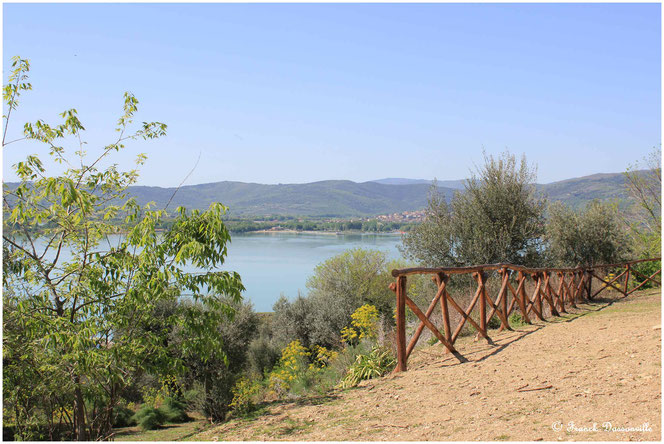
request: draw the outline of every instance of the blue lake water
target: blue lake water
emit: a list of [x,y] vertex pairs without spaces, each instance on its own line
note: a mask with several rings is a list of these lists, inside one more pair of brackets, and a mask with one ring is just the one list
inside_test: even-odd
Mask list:
[[[298,291],[305,295],[307,278],[312,275],[315,267],[322,262],[349,249],[360,247],[384,251],[390,260],[402,257],[396,247],[401,241],[400,235],[388,234],[338,234],[288,233],[264,233],[232,234],[232,240],[228,247],[228,255],[222,270],[239,272],[246,290],[243,294],[245,299],[252,302],[255,310],[260,312],[271,311],[273,305],[282,294],[292,300],[298,295]],[[99,246],[100,250],[118,245],[121,239],[120,235],[110,235],[107,242],[103,241]],[[46,257],[53,260],[55,253],[54,249],[50,249]],[[61,260],[68,260],[69,251],[62,251]],[[42,248],[46,246],[46,240],[37,244]],[[193,269],[189,271],[201,271]]]
[[228,258],[222,269],[235,271],[239,273],[246,289],[244,298],[252,301],[255,310],[260,312],[271,311],[274,303],[282,293],[290,299],[296,298],[299,290],[306,295],[306,280],[313,272],[316,265],[346,250],[359,247],[384,251],[390,259],[397,259],[401,256],[396,246],[402,241],[399,235],[366,234],[348,234],[344,235],[297,233],[252,233],[250,234],[233,234],[231,243],[228,250]]

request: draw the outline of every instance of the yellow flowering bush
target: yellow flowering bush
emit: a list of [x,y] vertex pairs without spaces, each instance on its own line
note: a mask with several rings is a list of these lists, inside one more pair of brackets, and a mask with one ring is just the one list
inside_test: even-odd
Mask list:
[[377,308],[374,305],[366,304],[357,309],[351,316],[352,321],[351,322],[352,327],[344,327],[341,332],[342,338],[342,342],[351,343],[364,339],[374,339],[377,337],[379,316]]
[[286,392],[299,373],[307,369],[307,359],[311,354],[300,342],[298,339],[290,343],[282,350],[282,354],[278,366],[270,373],[269,384],[270,389],[278,394],[281,392]]
[[254,406],[254,397],[259,393],[260,385],[257,381],[253,381],[246,377],[242,377],[237,382],[232,390],[233,398],[229,406],[236,415],[244,415],[250,412]]
[[342,342],[344,343],[348,343],[350,344],[355,342],[358,337],[358,333],[354,328],[350,327],[345,327],[341,330],[341,334]]
[[313,361],[308,368],[311,370],[315,370],[323,368],[330,364],[338,355],[338,351],[329,350],[322,346],[315,345],[312,351]]
[[145,403],[150,405],[156,408],[164,402],[166,398],[173,397],[175,394],[175,387],[177,387],[177,380],[175,376],[171,375],[167,375],[160,378],[161,387],[158,389],[149,386],[143,389],[142,393]]

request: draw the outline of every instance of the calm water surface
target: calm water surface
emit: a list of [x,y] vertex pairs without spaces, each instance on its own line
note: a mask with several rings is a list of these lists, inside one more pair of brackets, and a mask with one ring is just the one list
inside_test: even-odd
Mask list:
[[[313,272],[316,265],[346,250],[359,247],[384,251],[390,260],[401,257],[397,247],[401,239],[400,235],[376,234],[348,234],[344,235],[297,233],[250,233],[248,234],[232,234],[232,241],[229,245],[227,259],[222,269],[239,272],[246,290],[242,296],[254,304],[254,309],[260,312],[271,311],[274,303],[283,294],[291,300],[298,296],[298,291],[306,295],[306,280]],[[120,235],[110,235],[107,242],[100,243],[100,249],[118,245],[121,239]],[[53,259],[56,252],[52,248],[46,258]],[[68,260],[69,251],[63,251],[62,260]],[[193,268],[187,271],[200,271]],[[45,241],[41,247],[45,247]]]
[[330,234],[285,233],[255,233],[251,234],[233,234],[224,269],[239,272],[246,289],[243,297],[252,301],[256,311],[271,311],[273,303],[283,294],[290,299],[296,298],[299,290],[306,295],[306,279],[313,274],[314,267],[329,258],[341,253],[348,249],[359,247],[384,251],[391,260],[401,257],[397,247],[401,238],[397,235],[367,234],[336,235]]

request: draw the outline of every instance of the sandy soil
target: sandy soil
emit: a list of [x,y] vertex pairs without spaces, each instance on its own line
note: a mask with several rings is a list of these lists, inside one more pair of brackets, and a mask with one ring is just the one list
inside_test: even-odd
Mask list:
[[[459,351],[470,360],[461,365],[438,345],[419,349],[410,357],[408,372],[364,382],[355,389],[333,393],[326,397],[272,405],[257,419],[234,420],[193,437],[198,440],[351,440],[372,441],[433,440],[437,441],[458,440],[580,440],[631,440],[660,441],[661,434],[661,291],[657,289],[638,292],[622,300],[607,299],[581,305],[567,315],[502,333],[492,332],[493,345],[464,338],[457,342]],[[613,428],[632,428],[627,431],[604,431],[607,422]]]

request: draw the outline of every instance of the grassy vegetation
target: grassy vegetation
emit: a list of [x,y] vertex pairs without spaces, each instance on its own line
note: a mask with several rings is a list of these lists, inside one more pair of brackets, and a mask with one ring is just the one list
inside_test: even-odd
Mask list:
[[177,441],[184,440],[204,431],[213,426],[208,423],[202,415],[190,412],[189,414],[193,417],[193,421],[185,423],[175,424],[168,424],[156,430],[143,430],[138,426],[119,428],[115,429],[114,440],[125,441]]

